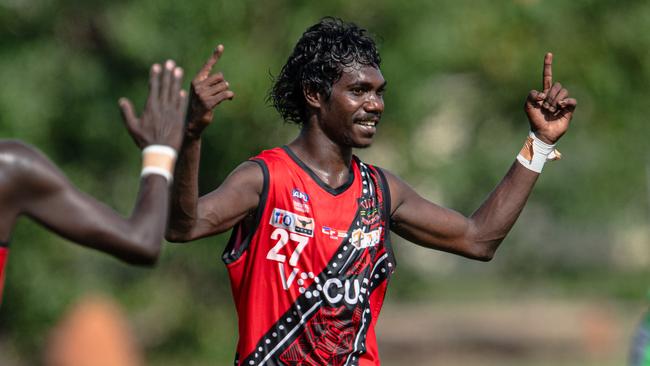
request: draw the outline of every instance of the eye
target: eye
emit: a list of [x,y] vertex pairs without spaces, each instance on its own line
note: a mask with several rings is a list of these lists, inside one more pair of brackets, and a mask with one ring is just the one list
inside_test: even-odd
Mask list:
[[364,94],[366,90],[360,87],[353,87],[351,90],[352,94],[358,96],[360,96]]

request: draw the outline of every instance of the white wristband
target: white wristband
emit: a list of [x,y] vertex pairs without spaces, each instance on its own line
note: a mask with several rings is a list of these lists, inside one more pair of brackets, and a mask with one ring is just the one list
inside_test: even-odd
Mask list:
[[141,173],[141,177],[144,177],[148,175],[154,174],[163,176],[167,181],[169,183],[171,183],[173,178],[171,172],[163,168],[162,168],[155,166],[147,166],[142,169]]
[[170,184],[173,176],[172,174],[177,155],[177,152],[171,147],[163,145],[150,145],[143,149],[142,153],[143,159],[143,168],[141,173],[141,177],[152,174],[162,175]]
[[163,145],[157,145],[153,144],[155,145],[150,145],[144,148],[142,151],[143,156],[148,153],[154,153],[164,155],[166,155],[170,157],[174,160],[177,158],[177,154],[176,150],[169,146]]
[[561,157],[561,153],[555,149],[555,144],[548,144],[542,141],[531,131],[525,143],[517,157],[517,160],[526,168],[541,174],[544,165],[547,161],[554,160],[559,160]]

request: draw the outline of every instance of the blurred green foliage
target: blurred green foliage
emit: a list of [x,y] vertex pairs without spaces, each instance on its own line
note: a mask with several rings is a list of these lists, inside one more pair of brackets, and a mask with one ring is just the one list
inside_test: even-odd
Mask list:
[[[237,96],[218,108],[214,123],[204,135],[201,186],[203,193],[213,189],[238,163],[264,149],[288,142],[298,129],[284,123],[264,99],[272,81],[304,29],[326,15],[338,16],[366,27],[377,38],[383,60],[382,71],[388,81],[387,106],[376,147],[359,152],[363,158],[397,172],[430,199],[469,215],[505,173],[529,129],[521,107],[529,90],[541,86],[542,57],[547,50],[555,53],[554,76],[580,101],[572,127],[559,146],[566,158],[547,166],[518,224],[492,264],[478,264],[446,254],[432,253],[395,239],[400,267],[388,296],[402,299],[433,298],[490,292],[516,294],[535,291],[605,298],[640,299],[645,292],[650,261],[648,215],[650,163],[647,152],[650,73],[650,2],[593,0],[559,1],[376,0],[312,2],[284,0],[195,1],[147,0],[133,1],[1,0],[0,9],[0,131],[3,138],[19,138],[40,148],[83,190],[127,215],[136,196],[140,156],[120,122],[117,97],[126,96],[143,106],[150,64],[172,58],[185,68],[188,81],[219,42],[226,46],[220,65]],[[220,258],[227,234],[188,245],[167,245],[158,266],[153,270],[128,267],[107,256],[72,245],[23,218],[14,233],[4,305],[0,314],[0,343],[19,354],[25,365],[37,364],[49,329],[79,294],[98,291],[115,296],[125,307],[153,365],[201,365],[230,363],[234,353],[236,322],[226,272]]]

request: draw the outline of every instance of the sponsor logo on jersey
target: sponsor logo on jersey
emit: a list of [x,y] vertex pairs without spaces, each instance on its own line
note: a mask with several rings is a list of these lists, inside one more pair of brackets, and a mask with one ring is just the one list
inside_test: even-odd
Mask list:
[[296,188],[292,189],[292,201],[294,210],[303,213],[310,213],[310,207],[308,203],[309,201],[309,196],[305,193],[301,191]]
[[303,213],[310,213],[310,206],[307,204],[300,202],[299,201],[294,199],[292,203],[293,203],[293,206],[294,210]]
[[[329,278],[324,283],[322,287],[324,296],[328,303],[333,305],[337,305],[342,301],[352,306],[356,305],[359,300],[360,295],[366,294],[368,290],[365,286],[361,286],[359,279],[349,279]],[[369,282],[367,279],[363,279],[365,285]]]
[[313,218],[306,217],[298,214],[277,208],[275,207],[270,220],[270,224],[275,227],[287,229],[288,231],[313,237],[314,226],[314,222]]
[[353,231],[349,240],[352,245],[358,249],[362,249],[375,246],[380,243],[381,237],[382,228],[380,227],[375,230],[371,231],[367,233],[361,229],[357,229]]
[[361,220],[364,225],[370,225],[376,223],[380,219],[379,215],[379,211],[376,206],[374,199],[361,199],[359,203],[361,207],[360,214]]
[[304,203],[308,203],[309,201],[309,196],[305,193],[301,191],[296,188],[295,187],[292,191],[292,197],[301,201]]
[[323,226],[321,232],[326,235],[329,236],[330,239],[334,239],[343,238],[347,237],[347,232],[342,230],[332,228],[327,226]]

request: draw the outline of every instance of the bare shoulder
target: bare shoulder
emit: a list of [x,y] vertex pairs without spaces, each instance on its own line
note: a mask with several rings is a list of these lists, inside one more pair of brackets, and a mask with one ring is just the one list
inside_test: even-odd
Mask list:
[[194,239],[223,232],[231,228],[238,222],[258,207],[264,191],[266,177],[263,166],[253,161],[247,161],[236,167],[217,189],[203,196],[199,200],[197,210],[197,222],[188,240]]
[[264,168],[262,164],[256,161],[250,161],[250,160],[242,163],[233,170],[228,176],[223,183],[222,186],[226,185],[231,187],[249,190],[254,189],[257,194],[261,194],[263,189],[266,175],[264,172]]
[[19,189],[24,191],[45,190],[54,188],[63,183],[65,179],[59,169],[41,152],[37,148],[18,140],[0,140],[0,174],[5,182],[4,186],[13,190]]
[[414,193],[413,189],[403,180],[399,177],[386,169],[377,167],[381,171],[385,177],[390,191],[391,199],[391,214],[394,213],[401,203],[406,195],[412,192]]
[[38,159],[44,155],[34,147],[19,140],[0,140],[0,163],[3,169],[7,169],[16,170],[21,168],[26,164]]

